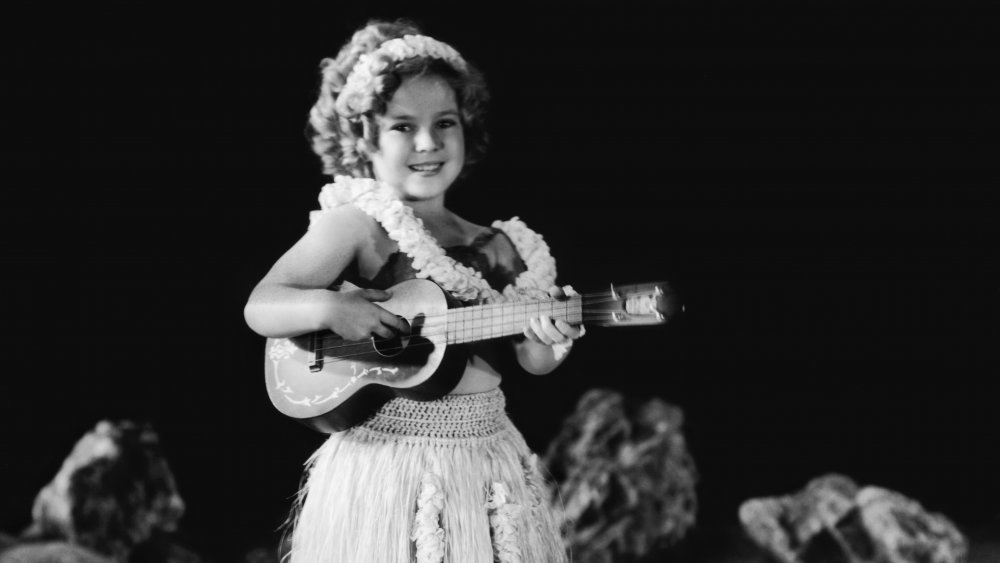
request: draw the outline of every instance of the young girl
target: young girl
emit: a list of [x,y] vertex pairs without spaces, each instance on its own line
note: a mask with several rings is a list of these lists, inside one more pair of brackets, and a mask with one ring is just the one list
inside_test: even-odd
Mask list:
[[[485,227],[463,219],[445,207],[446,191],[485,150],[484,112],[488,95],[481,74],[448,45],[421,34],[409,23],[373,22],[355,33],[336,58],[322,61],[322,86],[309,120],[314,148],[334,182],[323,189],[309,231],[278,260],[251,294],[245,313],[249,327],[265,337],[287,337],[327,328],[346,339],[391,338],[410,329],[406,323],[377,304],[391,297],[386,289],[408,278],[430,278],[465,304],[560,297],[565,293],[554,285],[556,268],[542,239],[516,219]],[[497,367],[500,354],[511,353],[529,373],[544,374],[556,368],[582,329],[547,317],[531,318],[521,337],[474,344],[459,384],[442,399],[426,402],[394,398],[363,424],[332,435],[310,459],[292,536],[291,561],[301,563],[447,561],[459,563],[492,561],[557,562],[566,560],[553,509],[548,504],[536,459],[506,415]],[[363,289],[331,290],[346,280]]]

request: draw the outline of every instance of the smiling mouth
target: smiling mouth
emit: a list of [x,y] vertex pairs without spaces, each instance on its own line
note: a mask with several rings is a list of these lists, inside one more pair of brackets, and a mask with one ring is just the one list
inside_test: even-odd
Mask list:
[[444,166],[444,162],[437,162],[433,163],[425,163],[409,165],[408,168],[416,172],[437,172]]

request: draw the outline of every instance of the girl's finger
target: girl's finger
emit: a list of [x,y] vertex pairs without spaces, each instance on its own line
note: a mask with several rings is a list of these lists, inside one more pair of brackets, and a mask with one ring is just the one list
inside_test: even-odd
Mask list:
[[395,315],[386,311],[384,311],[380,319],[382,323],[399,333],[406,334],[410,334],[410,325],[403,317]]
[[529,322],[529,326],[524,329],[523,333],[526,338],[532,342],[541,343],[537,336],[534,332],[530,327],[530,320]]
[[555,324],[561,333],[570,339],[577,339],[580,335],[580,329],[571,325],[563,320],[557,320]]
[[541,324],[540,319],[536,317],[529,320],[529,325],[531,329],[537,336],[539,342],[546,345],[550,345],[553,343],[551,338],[544,329]]
[[372,332],[372,336],[376,336],[387,339],[391,339],[395,337],[396,333],[391,329],[384,325],[380,325],[373,328]]
[[392,295],[390,291],[385,290],[371,289],[362,290],[362,294],[367,300],[375,302],[381,301],[385,301],[391,298]]
[[562,342],[568,339],[553,323],[551,317],[547,316],[543,316],[538,319],[542,331],[549,341],[548,344]]

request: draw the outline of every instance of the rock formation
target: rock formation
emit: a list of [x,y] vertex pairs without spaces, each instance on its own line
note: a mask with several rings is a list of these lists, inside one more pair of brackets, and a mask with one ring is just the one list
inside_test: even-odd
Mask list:
[[952,522],[942,515],[929,513],[918,503],[898,493],[878,487],[859,488],[850,478],[833,474],[812,480],[804,490],[794,495],[748,500],[740,508],[739,517],[748,535],[782,563],[960,563],[965,561],[968,549],[966,540]]
[[146,560],[197,562],[199,558],[179,547],[160,540],[164,534],[175,530],[184,510],[184,505],[167,462],[160,451],[158,438],[152,428],[125,421],[118,423],[102,421],[78,441],[54,478],[37,494],[32,510],[32,524],[17,540],[17,544],[1,551],[0,563],[19,561],[126,561],[136,550],[141,550]]
[[634,560],[680,540],[694,523],[697,506],[695,491],[697,473],[681,430],[684,415],[680,409],[656,398],[642,402],[627,399],[615,391],[596,389],[584,394],[547,450],[544,461],[554,480],[551,490],[554,500],[564,504],[567,513],[563,528],[567,545],[577,563],[620,562]]

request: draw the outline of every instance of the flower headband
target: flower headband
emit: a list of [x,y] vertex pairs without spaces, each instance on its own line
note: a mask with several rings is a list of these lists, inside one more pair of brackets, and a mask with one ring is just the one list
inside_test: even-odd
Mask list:
[[460,72],[466,72],[466,63],[455,49],[444,43],[424,35],[406,35],[383,42],[375,51],[361,55],[348,76],[345,86],[336,99],[336,110],[343,116],[355,115],[370,110],[372,105],[372,94],[375,90],[375,78],[387,68],[390,63],[417,57],[425,57],[443,60]]

